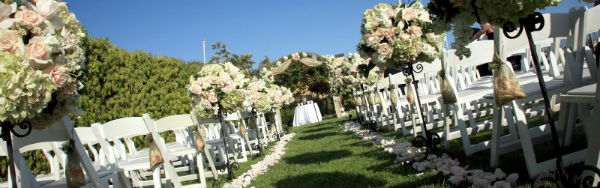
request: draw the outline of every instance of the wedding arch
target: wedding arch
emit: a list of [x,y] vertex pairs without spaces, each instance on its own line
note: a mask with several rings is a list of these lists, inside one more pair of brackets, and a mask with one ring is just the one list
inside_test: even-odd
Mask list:
[[[282,57],[277,60],[274,67],[272,67],[270,71],[274,76],[282,73],[286,71],[289,66],[293,63],[301,63],[306,66],[311,67],[315,67],[323,65],[332,64],[338,64],[342,63],[345,59],[343,55],[330,56],[332,55],[322,56],[318,54],[303,52],[298,53],[293,53]],[[343,117],[345,113],[343,106],[341,102],[341,97],[339,96],[332,95],[337,118],[338,117]],[[328,65],[328,69],[330,69]]]

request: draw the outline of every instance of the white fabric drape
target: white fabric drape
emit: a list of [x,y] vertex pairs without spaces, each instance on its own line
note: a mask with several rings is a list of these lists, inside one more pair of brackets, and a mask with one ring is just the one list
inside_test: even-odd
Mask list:
[[302,105],[298,105],[295,109],[294,114],[293,125],[294,127],[299,126],[306,124],[314,123],[322,121],[322,117],[320,111],[320,110],[317,104],[312,102],[313,101],[310,101],[306,104]]

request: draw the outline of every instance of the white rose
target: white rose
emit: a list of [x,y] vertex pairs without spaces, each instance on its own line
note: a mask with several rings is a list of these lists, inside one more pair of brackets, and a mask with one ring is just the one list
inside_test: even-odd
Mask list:
[[0,3],[0,21],[2,21],[9,18],[10,14],[14,13],[14,12],[16,8],[16,3],[13,3],[9,5],[2,3]]
[[422,36],[422,28],[418,26],[414,26],[414,25],[410,27],[409,30],[410,33],[413,38],[418,38]]
[[417,12],[412,8],[406,8],[402,10],[402,16],[403,20],[410,21],[411,21],[418,18],[419,16]]
[[63,23],[61,18],[60,18],[58,13],[61,11],[61,7],[65,7],[67,5],[63,2],[60,2],[60,3],[54,0],[37,0],[35,9],[36,9],[39,14],[40,15],[49,21],[55,29],[59,29],[63,27]]
[[11,30],[4,29],[0,29],[0,51],[15,53],[18,56],[23,55],[25,50],[25,46],[23,42],[21,37],[15,31]]

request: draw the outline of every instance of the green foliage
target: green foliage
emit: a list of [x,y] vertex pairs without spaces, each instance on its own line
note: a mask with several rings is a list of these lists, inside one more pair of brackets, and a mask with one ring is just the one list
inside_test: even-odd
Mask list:
[[222,62],[221,60],[225,61],[228,58],[232,55],[232,53],[226,49],[226,44],[222,43],[221,41],[217,41],[217,42],[210,45],[211,47],[215,52],[210,58],[208,62],[209,63],[218,63]]
[[249,53],[243,54],[237,55],[239,54],[235,54],[230,51],[226,49],[226,44],[222,43],[221,41],[217,41],[216,43],[211,44],[211,48],[216,52],[210,57],[209,63],[213,63],[230,62],[234,65],[243,70],[250,72],[250,70],[255,63],[255,62],[251,60],[251,59],[253,55]]
[[81,100],[80,107],[83,111],[82,115],[76,119],[76,126],[88,126],[96,122],[104,122],[124,117],[140,116],[148,112],[154,119],[176,114],[188,113],[191,109],[190,102],[186,89],[191,74],[198,71],[202,67],[195,63],[190,66],[175,58],[153,56],[140,50],[131,52],[119,48],[113,45],[106,39],[97,39],[86,37],[84,48],[88,61],[83,76],[85,87],[81,92]]
[[253,55],[249,53],[245,53],[247,54],[240,54],[242,55],[235,54],[231,55],[231,57],[226,60],[242,70],[244,70],[249,71],[255,63],[255,62],[251,60],[251,59]]
[[287,87],[293,92],[298,89],[307,88],[319,81],[328,79],[328,75],[329,71],[326,65],[324,64],[320,66],[312,67],[305,66],[304,64],[298,62],[294,62],[283,72],[277,75],[275,75],[275,79],[274,83],[278,85]]

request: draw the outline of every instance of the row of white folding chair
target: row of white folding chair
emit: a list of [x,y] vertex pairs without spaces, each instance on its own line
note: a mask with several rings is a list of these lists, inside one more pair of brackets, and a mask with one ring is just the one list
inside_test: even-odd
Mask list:
[[[600,75],[596,75],[594,83],[568,91],[565,95],[561,95],[561,109],[560,120],[559,129],[563,134],[562,145],[569,145],[571,141],[571,136],[574,128],[573,125],[576,120],[576,115],[580,118],[585,127],[585,132],[587,141],[587,145],[584,164],[599,167],[600,149],[600,139],[597,135],[600,131],[597,126],[600,119],[600,86]],[[579,45],[584,46],[583,53],[577,53],[583,57],[588,67],[592,66],[599,61],[593,54],[591,49],[585,43],[585,36],[594,33],[600,33],[600,20],[596,19],[600,16],[600,7],[594,7],[582,13],[584,18],[580,20],[579,34],[577,40]],[[595,183],[598,183],[598,177],[595,177]]]
[[364,98],[362,88],[355,88],[351,89],[353,90],[354,101],[360,101],[360,104],[355,106],[355,108],[357,119],[362,122],[365,121],[366,113],[366,109],[365,109],[368,104],[366,104],[367,102]]
[[[464,88],[456,93],[458,100],[456,105],[445,106],[445,108],[454,113],[467,115],[471,127],[466,128],[465,122],[465,116],[453,117],[454,126],[458,126],[459,131],[455,130],[451,132],[447,126],[442,134],[446,141],[458,138],[462,138],[466,155],[470,155],[475,152],[489,148],[489,140],[478,144],[470,144],[469,138],[464,136],[477,132],[490,129],[492,121],[489,120],[477,123],[473,120],[478,116],[490,115],[491,109],[484,111],[479,111],[483,104],[488,106],[494,102],[482,99],[486,95],[490,96],[492,92],[492,78],[481,79],[477,82],[473,82],[469,79],[474,78],[479,75],[462,75],[456,74],[456,68],[453,69],[452,66],[458,66],[460,70],[462,66],[476,66],[490,61],[493,53],[491,52],[492,46],[492,41],[478,41],[470,44],[471,48],[477,56],[469,58],[464,62],[460,62],[460,65],[454,63],[458,58],[455,56],[449,55],[447,59],[451,61],[448,63],[452,74],[458,77],[455,88],[459,89]],[[514,74],[521,84],[535,84],[535,74],[528,68],[523,68],[529,66],[529,63],[523,63],[528,62],[530,58],[523,58],[522,68],[521,72]],[[535,116],[542,113],[538,109],[528,112],[528,116]],[[546,68],[545,76],[546,80],[552,79],[550,72],[551,68]],[[527,50],[526,48],[516,52],[518,53]],[[524,102],[533,102],[530,100],[521,100]],[[542,58],[542,62],[546,62],[546,58]],[[545,67],[549,67],[548,63],[544,63]],[[471,112],[475,109],[475,113]]]
[[[201,188],[206,186],[204,170],[200,173],[193,173],[194,168],[190,162],[186,168],[191,170],[189,175],[178,176],[172,161],[181,160],[181,156],[193,155],[197,169],[204,169],[202,161],[202,155],[197,153],[195,147],[183,146],[172,147],[176,145],[171,143],[168,149],[164,140],[159,134],[158,130],[165,131],[187,128],[198,125],[194,123],[193,116],[187,114],[168,117],[164,120],[154,121],[148,114],[144,114],[143,117],[130,117],[113,120],[103,124],[94,124],[93,127],[97,137],[102,138],[100,143],[103,148],[112,148],[112,150],[107,150],[110,155],[113,155],[118,167],[126,171],[131,179],[134,186],[146,186],[153,185],[160,188],[163,183],[171,182],[175,187],[181,187],[181,181],[199,180]],[[128,144],[129,151],[124,154],[122,139],[126,140],[135,137],[148,135],[150,134],[165,162],[153,169],[150,169],[150,161],[148,149],[143,149],[138,151],[133,143]],[[153,180],[144,180],[145,170],[153,170]],[[161,178],[161,167],[164,168],[165,178]],[[169,123],[168,119],[177,120]],[[114,143],[114,146],[109,143],[110,142]],[[115,153],[121,153],[119,156]]]
[[[600,85],[600,75],[597,75],[594,83],[571,90],[560,96],[561,100],[561,112],[559,122],[559,132],[562,139],[562,146],[569,146],[571,141],[572,133],[575,130],[576,116],[580,119],[582,124],[584,124],[587,143],[587,147],[585,153],[585,165],[595,166],[600,168],[599,162],[600,150],[600,139],[597,135],[600,131],[597,125],[600,120],[600,88],[597,86]],[[600,20],[596,19],[600,16],[600,7],[595,7],[587,10],[583,13],[584,17],[580,21],[582,33],[577,40],[584,41],[586,35],[600,32]],[[585,50],[584,59],[588,65],[594,62],[599,62],[592,53],[590,48],[585,45]],[[598,183],[599,177],[595,176],[594,183]]]
[[[13,136],[13,152],[17,175],[17,182],[18,187],[66,187],[66,179],[64,175],[64,169],[60,169],[60,165],[66,166],[66,156],[61,149],[61,145],[67,141],[72,140],[74,145],[74,154],[81,159],[82,165],[86,176],[87,185],[84,187],[108,187],[111,181],[113,187],[128,186],[122,174],[113,164],[107,164],[103,166],[100,161],[95,165],[90,158],[83,144],[92,144],[97,143],[94,136],[88,135],[89,131],[84,128],[73,129],[70,118],[66,116],[57,122],[42,130],[33,129],[27,137],[17,137]],[[27,161],[23,158],[22,153],[42,149],[51,167],[51,174],[47,175],[39,175],[35,177],[29,168]],[[0,155],[6,156],[6,144],[2,141],[0,148]],[[96,156],[99,158],[109,158],[101,152]],[[0,186],[3,187],[10,185],[10,177],[8,177],[9,182]],[[117,177],[121,174],[121,178]]]
[[[582,20],[584,20],[584,11],[572,9],[568,14],[544,14],[546,25],[542,30],[532,33],[535,40],[560,36],[568,35],[565,56],[565,78],[552,80],[546,82],[547,88],[550,95],[557,95],[575,87],[585,81],[583,71],[583,59],[573,58],[573,50],[583,58],[583,48],[579,46],[575,42],[580,35]],[[499,126],[495,126],[492,135],[492,139],[491,166],[497,166],[499,157],[504,153],[517,149],[522,149],[527,166],[528,172],[531,177],[542,171],[548,171],[554,169],[555,159],[548,160],[540,163],[537,162],[533,146],[540,137],[538,136],[550,133],[546,124],[538,127],[528,128],[527,121],[522,104],[514,100],[511,104],[507,105],[514,114],[510,119],[514,119],[517,129],[513,137],[519,137],[518,140],[513,140],[507,143],[502,141],[502,130]],[[503,54],[510,52],[511,48],[518,48],[520,43],[527,46],[526,39],[522,37],[516,39],[508,40],[499,35],[499,44],[504,46]],[[523,84],[524,91],[530,96],[527,98],[541,98],[540,91],[536,83]],[[565,156],[565,163],[568,164],[574,162],[582,161],[584,151],[578,151]],[[505,106],[495,107],[499,113],[494,118],[497,123],[501,119]],[[596,74],[596,65],[588,64],[588,70],[591,76]],[[564,23],[569,23],[569,27],[564,27]]]

